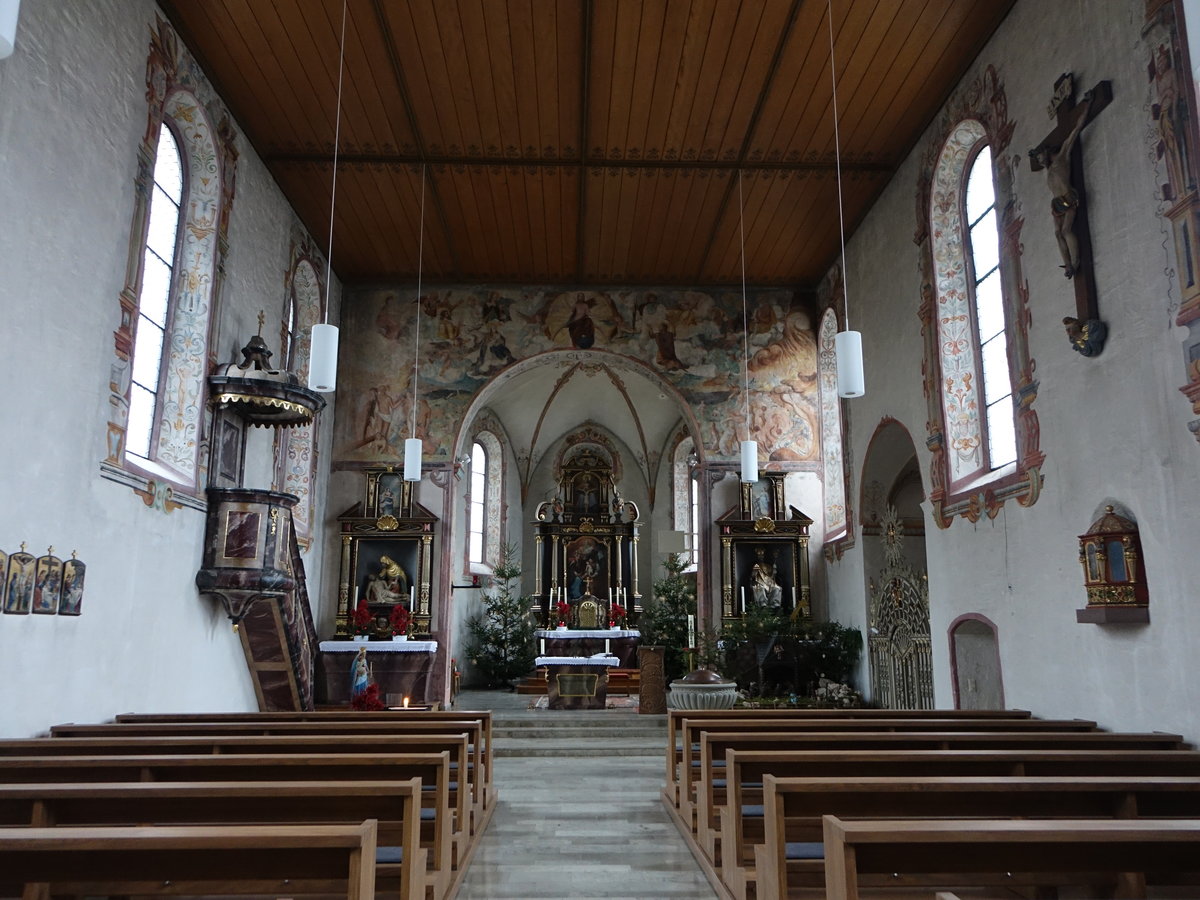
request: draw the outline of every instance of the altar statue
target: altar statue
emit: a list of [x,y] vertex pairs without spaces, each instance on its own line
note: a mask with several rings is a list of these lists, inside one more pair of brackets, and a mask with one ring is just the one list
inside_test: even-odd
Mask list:
[[753,566],[751,572],[752,591],[755,602],[763,606],[769,606],[773,608],[779,608],[781,604],[782,590],[775,578],[775,567],[771,564],[764,561],[760,553],[760,558]]
[[401,565],[385,555],[380,558],[380,573],[368,576],[368,583],[366,591],[367,604],[393,604],[402,603],[407,606],[409,599],[409,581],[407,575]]

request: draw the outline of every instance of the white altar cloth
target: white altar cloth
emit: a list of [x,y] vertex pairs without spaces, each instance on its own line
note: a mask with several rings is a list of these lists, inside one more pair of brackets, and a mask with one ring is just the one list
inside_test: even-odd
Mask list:
[[544,666],[600,666],[611,667],[620,665],[620,661],[616,656],[608,656],[583,657],[573,656],[540,656],[535,659],[535,665],[539,667]]
[[370,652],[436,653],[438,648],[438,641],[373,641],[363,642],[330,640],[319,642],[319,649],[323,652],[355,652],[365,646]]
[[603,639],[640,638],[640,631],[633,629],[569,629],[560,631],[555,629],[540,629],[535,632],[535,637],[549,639],[570,639],[593,638]]

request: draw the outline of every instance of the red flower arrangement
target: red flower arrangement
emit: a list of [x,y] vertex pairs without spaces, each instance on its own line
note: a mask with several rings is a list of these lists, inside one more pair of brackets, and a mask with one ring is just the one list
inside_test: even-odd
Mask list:
[[365,635],[369,633],[374,622],[374,618],[367,606],[364,599],[355,609],[352,616],[352,623],[357,634],[361,635]]
[[352,697],[350,707],[355,710],[382,710],[386,708],[379,695],[380,691],[378,684],[372,682],[364,689]]
[[614,603],[610,605],[610,627],[615,627],[619,624],[623,624],[627,615],[627,611],[623,606],[618,603]]
[[398,604],[392,608],[389,618],[389,624],[393,633],[399,635],[407,635],[412,619],[408,609],[402,605]]
[[555,605],[555,611],[558,619],[558,623],[563,626],[567,625],[571,612],[571,608],[570,604],[564,601],[558,601]]

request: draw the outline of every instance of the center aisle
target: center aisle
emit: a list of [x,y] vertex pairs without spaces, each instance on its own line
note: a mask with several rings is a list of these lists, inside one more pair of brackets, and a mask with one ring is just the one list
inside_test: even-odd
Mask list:
[[577,900],[679,898],[713,900],[716,896],[661,804],[660,793],[664,779],[666,732],[664,716],[642,716],[624,711],[564,712],[525,710],[532,697],[503,692],[470,691],[460,694],[454,706],[459,709],[493,709],[494,781],[499,797],[496,811],[473,856],[457,896],[461,900]]

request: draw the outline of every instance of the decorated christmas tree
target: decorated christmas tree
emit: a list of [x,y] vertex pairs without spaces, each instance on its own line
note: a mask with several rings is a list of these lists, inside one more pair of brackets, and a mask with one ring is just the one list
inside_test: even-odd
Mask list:
[[688,563],[678,554],[668,554],[663,564],[667,575],[653,584],[653,597],[645,607],[638,620],[638,627],[641,633],[640,643],[645,646],[660,645],[664,647],[664,668],[667,682],[686,674],[686,652],[688,648],[688,616],[696,614],[696,600],[694,583],[682,574]]
[[503,548],[483,598],[483,612],[467,621],[471,638],[468,645],[468,658],[488,686],[506,686],[533,670],[535,657],[534,642],[535,625],[530,613],[530,597],[518,594],[521,569],[515,558],[515,548],[510,545]]

